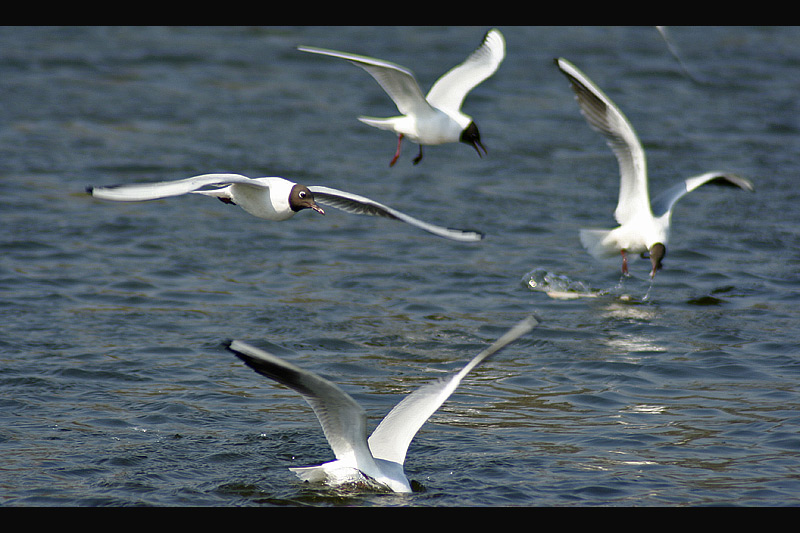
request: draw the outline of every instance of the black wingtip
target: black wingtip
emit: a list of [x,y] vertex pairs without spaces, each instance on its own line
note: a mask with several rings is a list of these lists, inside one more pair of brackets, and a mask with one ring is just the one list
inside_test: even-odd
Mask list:
[[85,188],[85,192],[90,195],[93,195],[94,186],[86,186]]
[[246,354],[236,349],[232,348],[232,344],[237,341],[234,339],[226,339],[221,342],[221,347],[237,357],[239,359],[247,365],[252,367],[252,363],[253,359]]

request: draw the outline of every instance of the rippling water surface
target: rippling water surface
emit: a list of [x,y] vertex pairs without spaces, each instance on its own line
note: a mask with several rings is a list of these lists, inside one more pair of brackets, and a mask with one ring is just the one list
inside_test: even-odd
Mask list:
[[[590,506],[797,505],[800,501],[800,214],[797,182],[800,169],[800,33],[794,28],[670,28],[671,35],[694,82],[682,69],[655,28],[504,28],[509,54],[497,74],[471,93],[464,108],[478,123],[489,154],[481,159],[466,145],[432,146],[419,166],[411,163],[417,147],[408,143],[396,167],[388,168],[396,137],[362,124],[355,117],[395,115],[391,102],[365,72],[342,61],[296,52],[299,43],[383,57],[412,68],[425,88],[477,46],[486,28],[0,28],[0,455],[0,503],[7,506],[182,505]],[[411,443],[405,471],[426,490],[409,495],[343,493],[300,483],[288,469],[333,459],[313,414],[299,396],[253,373],[219,346],[228,337],[252,342],[332,379],[361,402],[376,422],[410,390],[460,366],[517,321],[533,311],[543,320],[541,326],[475,371]],[[632,263],[633,276],[621,281],[618,261],[595,262],[579,247],[578,228],[610,226],[618,187],[617,163],[601,137],[588,127],[552,58],[563,55],[587,73],[628,114],[648,152],[652,191],[708,169],[728,169],[753,179],[757,192],[700,189],[678,203],[666,266],[651,286],[644,260]],[[358,192],[436,224],[482,229],[489,237],[478,245],[448,242],[395,222],[328,211],[324,218],[308,211],[283,224],[260,220],[202,196],[132,204],[101,202],[84,195],[84,186],[175,179],[216,171],[281,177]],[[576,298],[550,298],[540,283],[551,284]]]

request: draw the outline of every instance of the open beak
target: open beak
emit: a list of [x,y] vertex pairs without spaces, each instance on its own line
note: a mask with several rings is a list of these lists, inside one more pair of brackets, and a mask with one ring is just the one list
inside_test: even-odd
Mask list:
[[313,204],[309,207],[322,215],[325,215],[325,213],[323,209],[316,204]]
[[472,144],[479,156],[479,157],[483,157],[479,148],[482,148],[485,154],[488,154],[488,152],[484,145],[482,144],[480,140],[475,140]]

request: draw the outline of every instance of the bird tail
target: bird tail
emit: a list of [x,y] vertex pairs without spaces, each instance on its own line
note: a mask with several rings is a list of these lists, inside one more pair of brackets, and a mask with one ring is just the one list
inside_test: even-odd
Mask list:
[[585,249],[594,257],[598,259],[610,257],[618,253],[614,248],[609,246],[604,242],[612,230],[586,229],[581,229],[579,233],[581,242]]
[[366,124],[380,129],[385,130],[393,131],[393,127],[397,117],[386,118],[362,117],[364,116],[358,118],[358,120]]

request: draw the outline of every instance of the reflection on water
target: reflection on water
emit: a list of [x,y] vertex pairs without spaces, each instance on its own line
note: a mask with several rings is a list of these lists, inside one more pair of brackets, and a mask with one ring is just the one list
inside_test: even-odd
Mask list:
[[636,405],[627,406],[622,410],[625,411],[635,413],[658,414],[665,412],[667,406],[661,405],[657,405],[640,404]]
[[657,316],[659,312],[657,308],[649,306],[645,304],[641,304],[622,298],[623,301],[603,301],[601,305],[597,308],[602,316],[606,318],[611,318],[619,320],[632,320],[645,321],[650,320]]
[[627,360],[639,360],[639,356],[634,356],[631,354],[637,354],[641,352],[665,352],[666,348],[658,345],[651,339],[643,335],[622,334],[614,337],[605,339],[604,342],[613,353],[620,354]]

